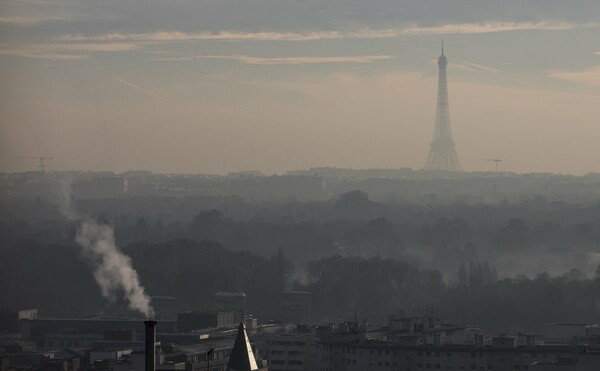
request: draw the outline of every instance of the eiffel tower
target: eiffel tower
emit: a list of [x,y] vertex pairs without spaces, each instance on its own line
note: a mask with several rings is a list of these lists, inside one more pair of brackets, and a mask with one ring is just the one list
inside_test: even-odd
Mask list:
[[457,154],[452,136],[452,132],[450,118],[448,94],[446,68],[448,63],[444,52],[443,41],[442,44],[442,53],[438,59],[439,75],[435,126],[429,154],[424,169],[433,170],[462,171],[461,165]]

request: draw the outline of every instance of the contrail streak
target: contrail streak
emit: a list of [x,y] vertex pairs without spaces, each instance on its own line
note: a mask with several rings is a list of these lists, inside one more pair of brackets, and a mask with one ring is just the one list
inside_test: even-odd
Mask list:
[[158,94],[150,90],[144,88],[117,75],[112,74],[105,70],[101,68],[96,66],[95,69],[110,76],[114,80],[123,84],[133,89],[146,95],[151,96],[158,99],[167,102],[171,101]]

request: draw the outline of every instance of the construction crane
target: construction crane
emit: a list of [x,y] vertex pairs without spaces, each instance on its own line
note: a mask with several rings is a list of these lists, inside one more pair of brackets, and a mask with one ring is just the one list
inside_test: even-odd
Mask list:
[[41,156],[39,157],[22,157],[20,158],[29,159],[34,159],[39,160],[39,164],[37,166],[40,170],[40,174],[45,174],[46,170],[46,168],[53,166],[45,161],[49,160],[53,160],[53,157],[49,157]]
[[53,160],[53,157],[39,157],[39,163],[38,167],[40,168],[40,173],[44,174],[46,172],[46,168],[52,166],[52,164],[48,164],[44,162],[47,160]]
[[492,159],[487,159],[485,160],[495,162],[495,171],[498,172],[499,168],[499,164],[503,161],[500,159],[494,158]]

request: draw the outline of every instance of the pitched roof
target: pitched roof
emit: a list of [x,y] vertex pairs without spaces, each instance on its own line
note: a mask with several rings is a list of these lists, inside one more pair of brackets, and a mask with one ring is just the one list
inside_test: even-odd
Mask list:
[[258,370],[258,368],[243,322],[240,322],[236,338],[230,357],[227,368],[227,371],[251,371]]

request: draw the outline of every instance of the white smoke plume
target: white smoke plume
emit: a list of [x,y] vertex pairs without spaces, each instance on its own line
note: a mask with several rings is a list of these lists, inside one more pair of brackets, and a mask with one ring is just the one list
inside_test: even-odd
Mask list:
[[137,272],[133,269],[130,258],[121,252],[115,244],[113,228],[107,225],[102,225],[90,220],[83,220],[78,230],[75,240],[81,246],[83,255],[94,268],[94,277],[100,288],[103,296],[112,302],[116,299],[118,294],[122,293],[123,297],[128,303],[129,308],[141,312],[146,318],[154,317],[154,312],[150,302],[150,299],[141,285]]
[[70,221],[79,225],[75,239],[76,243],[82,248],[82,254],[94,270],[94,277],[101,290],[102,295],[110,301],[115,301],[119,293],[127,301],[130,309],[138,311],[148,318],[153,317],[154,313],[150,299],[141,284],[137,273],[131,264],[131,259],[120,251],[115,243],[113,227],[99,224],[76,211],[72,203],[71,178],[66,178],[61,183],[61,194],[55,201],[60,212]]

